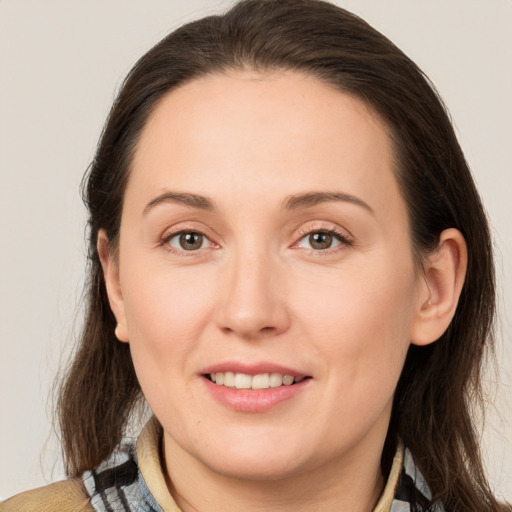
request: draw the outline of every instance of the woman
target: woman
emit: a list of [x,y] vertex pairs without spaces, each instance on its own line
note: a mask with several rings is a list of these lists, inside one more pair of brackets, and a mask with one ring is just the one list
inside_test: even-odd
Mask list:
[[[494,310],[494,275],[488,227],[477,192],[441,101],[418,68],[383,36],[356,17],[328,3],[312,0],[249,1],[238,4],[224,16],[201,19],[170,34],[135,65],[115,102],[86,181],[85,197],[90,213],[90,258],[89,307],[80,347],[61,393],[59,411],[69,480],[15,497],[2,505],[2,510],[232,510],[507,510],[494,499],[483,472],[470,411],[480,392],[479,368],[486,345],[490,343]],[[123,434],[143,397],[155,416],[141,432],[136,446],[122,444]]]

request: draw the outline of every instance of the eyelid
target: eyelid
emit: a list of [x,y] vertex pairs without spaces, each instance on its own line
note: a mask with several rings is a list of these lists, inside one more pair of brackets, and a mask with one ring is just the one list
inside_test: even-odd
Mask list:
[[[181,256],[193,256],[212,248],[218,248],[219,244],[212,240],[213,236],[206,234],[207,230],[199,228],[194,225],[186,224],[175,226],[164,231],[159,240],[159,245],[163,247],[168,251]],[[184,233],[195,233],[204,237],[209,243],[208,247],[188,251],[179,249],[170,245],[169,241],[173,238]]]
[[353,246],[355,241],[351,233],[346,229],[342,229],[331,223],[322,223],[318,224],[308,223],[306,225],[302,226],[297,231],[292,248],[298,248],[298,245],[305,237],[315,233],[327,233],[332,235],[341,243],[333,248],[321,249],[312,249],[310,250],[318,254],[335,252],[348,246]]
[[[169,246],[178,251],[184,250],[182,251],[189,253],[196,252],[209,246],[211,242],[209,238],[203,234],[195,231],[179,231],[178,233],[172,234],[167,238],[166,242]],[[187,249],[183,249],[172,244],[176,240],[178,240],[178,245],[181,241],[182,235],[196,235],[200,238],[201,242],[201,246],[196,249],[192,249],[188,250]]]

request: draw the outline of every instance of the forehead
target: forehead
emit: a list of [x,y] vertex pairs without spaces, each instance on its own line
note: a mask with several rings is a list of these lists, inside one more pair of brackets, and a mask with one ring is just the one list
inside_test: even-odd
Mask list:
[[263,194],[266,199],[317,189],[325,190],[340,189],[353,195],[362,196],[376,208],[389,206],[390,196],[400,199],[393,171],[394,161],[392,147],[386,125],[362,101],[312,77],[295,72],[275,72],[263,74],[252,71],[207,76],[190,82],[164,96],[153,112],[143,130],[135,153],[129,187],[148,199],[153,195],[166,189],[181,189],[219,198],[249,197]]

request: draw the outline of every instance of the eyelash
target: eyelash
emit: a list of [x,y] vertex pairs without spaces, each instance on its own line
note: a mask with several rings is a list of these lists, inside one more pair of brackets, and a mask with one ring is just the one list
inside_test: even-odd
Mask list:
[[[325,234],[330,235],[340,243],[337,246],[324,249],[307,249],[316,255],[332,254],[354,245],[354,241],[344,233],[332,227],[322,227],[318,228],[304,228],[298,231],[299,238],[292,246],[295,250],[305,238],[314,234]],[[209,237],[200,230],[192,228],[185,228],[170,233],[166,233],[161,239],[159,245],[164,247],[168,251],[178,255],[187,257],[197,255],[201,248],[194,250],[177,249],[171,246],[170,241],[174,238],[186,234],[195,234],[204,237],[209,243],[209,248],[219,246],[211,241]]]
[[161,239],[159,245],[163,247],[168,251],[177,255],[186,257],[195,256],[198,254],[199,249],[193,250],[188,251],[184,249],[176,249],[170,245],[170,241],[175,237],[187,234],[194,234],[202,236],[205,240],[209,242],[209,247],[216,246],[218,245],[211,241],[209,237],[200,230],[193,228],[185,228],[169,233],[167,232]]
[[337,246],[324,249],[310,249],[308,250],[317,256],[328,255],[334,254],[338,252],[354,245],[354,241],[348,235],[333,227],[316,227],[312,229],[308,227],[306,227],[299,230],[299,234],[300,238],[293,244],[293,248],[297,248],[300,243],[309,236],[316,234],[325,234],[330,235],[340,243]]

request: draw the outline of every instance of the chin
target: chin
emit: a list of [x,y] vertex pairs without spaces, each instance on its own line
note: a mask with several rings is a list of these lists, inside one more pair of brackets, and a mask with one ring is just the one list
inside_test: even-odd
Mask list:
[[271,459],[263,460],[262,455],[254,456],[240,456],[232,452],[228,460],[220,462],[218,460],[212,461],[202,461],[208,466],[210,470],[224,477],[249,481],[273,481],[284,480],[295,475],[299,474],[304,465],[294,457],[291,461],[289,457],[274,457]]
[[314,465],[306,449],[307,443],[294,440],[292,435],[285,439],[281,436],[263,436],[256,438],[248,435],[243,438],[233,439],[234,436],[227,436],[222,442],[218,437],[214,444],[195,450],[192,454],[198,461],[215,473],[225,477],[253,481],[270,481],[281,480],[299,474]]

